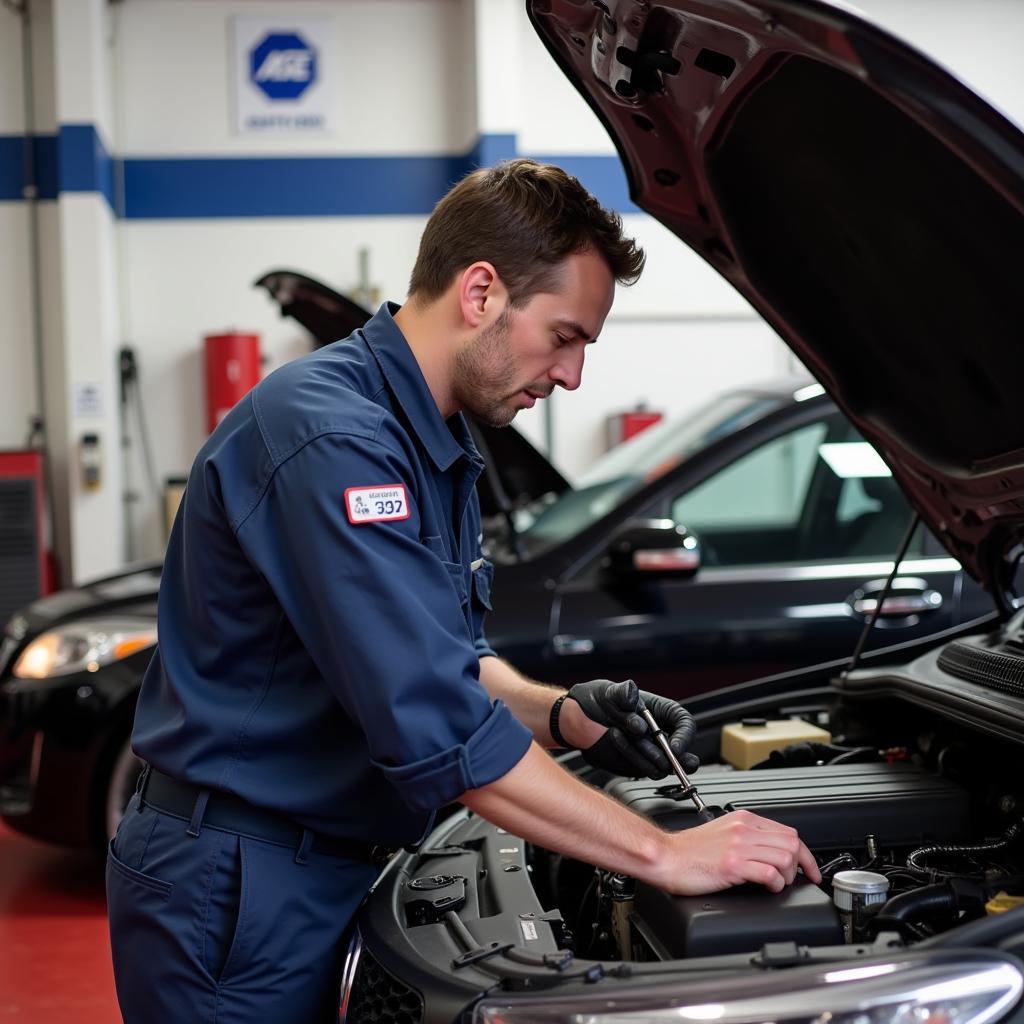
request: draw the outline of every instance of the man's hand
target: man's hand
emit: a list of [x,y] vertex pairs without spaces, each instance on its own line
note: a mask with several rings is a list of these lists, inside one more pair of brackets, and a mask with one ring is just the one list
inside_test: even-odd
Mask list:
[[[650,728],[637,710],[641,699],[668,738],[669,745],[687,773],[696,771],[700,759],[686,751],[695,734],[695,723],[689,713],[677,702],[638,689],[632,679],[617,683],[606,680],[596,680],[574,685],[567,694],[582,712],[586,722],[580,723],[580,715],[565,714],[570,702],[563,703],[559,722],[566,715],[562,731],[568,741],[578,745],[585,759],[595,767],[621,775],[660,779],[670,772],[671,767],[664,753],[650,735]],[[598,737],[592,723],[608,729]]]
[[775,893],[793,882],[799,866],[813,883],[820,883],[821,875],[813,856],[794,829],[744,810],[740,810],[679,833],[666,834],[664,840],[668,847],[667,855],[661,858],[654,883],[675,895],[697,895],[719,891],[744,882],[754,882],[765,886]]

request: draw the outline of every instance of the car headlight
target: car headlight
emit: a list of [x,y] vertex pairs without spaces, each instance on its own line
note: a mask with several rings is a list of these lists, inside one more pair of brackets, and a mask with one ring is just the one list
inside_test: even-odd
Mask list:
[[486,999],[476,1006],[473,1024],[661,1024],[714,1021],[718,1024],[963,1024],[986,1024],[1002,1017],[1017,1002],[1024,987],[1024,978],[1015,963],[996,954],[945,952],[911,955],[901,960],[808,968],[738,978],[732,975],[670,985],[663,981],[641,994],[620,986],[615,994],[580,993],[519,1001]]
[[148,619],[133,619],[123,617],[84,620],[59,626],[42,634],[30,643],[17,659],[12,670],[13,676],[20,679],[44,679],[86,671],[94,672],[104,665],[117,661],[156,643],[157,631],[155,623]]

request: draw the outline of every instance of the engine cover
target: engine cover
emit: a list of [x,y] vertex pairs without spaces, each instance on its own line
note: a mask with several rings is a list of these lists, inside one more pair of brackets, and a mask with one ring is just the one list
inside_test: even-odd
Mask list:
[[657,888],[641,883],[637,885],[634,925],[639,933],[662,959],[756,952],[767,943],[791,941],[803,946],[843,944],[843,932],[838,913],[828,895],[812,883],[801,877],[780,893],[772,893],[760,886],[747,885],[704,896],[674,897]]
[[[866,835],[874,834],[883,846],[916,846],[931,842],[964,840],[970,837],[969,793],[961,786],[910,763],[873,763],[741,771],[712,766],[702,768],[693,780],[706,804],[726,810],[746,809],[796,828],[807,845],[816,853],[862,849]],[[670,830],[681,830],[699,824],[692,802],[678,798],[678,784],[616,779],[606,787],[610,795]]]
[[[862,852],[867,834],[874,834],[883,848],[918,846],[933,842],[964,840],[970,837],[968,791],[915,765],[879,763],[740,771],[714,766],[703,768],[693,779],[707,805],[726,810],[746,809],[796,828],[813,853]],[[636,889],[634,926],[659,957],[663,958],[705,956],[756,951],[769,942],[790,941],[807,946],[842,944],[843,936],[838,914],[827,894],[803,878],[776,895],[757,885],[740,886],[711,896],[674,897],[640,882]],[[679,785],[619,779],[607,785],[608,793],[672,831],[699,825],[692,802],[678,798]]]

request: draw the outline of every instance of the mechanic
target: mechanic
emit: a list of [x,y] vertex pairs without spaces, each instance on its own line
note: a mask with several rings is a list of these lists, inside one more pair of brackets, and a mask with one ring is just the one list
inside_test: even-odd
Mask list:
[[[335,1021],[346,928],[379,869],[374,850],[413,843],[426,833],[436,809],[457,800],[520,837],[681,893],[705,893],[749,880],[780,891],[799,869],[818,880],[815,862],[794,830],[742,811],[679,834],[668,834],[576,779],[541,749],[558,745],[580,748],[591,763],[621,774],[663,776],[669,767],[638,714],[636,685],[598,680],[562,692],[523,678],[487,646],[482,627],[493,569],[481,556],[476,480],[482,468],[462,413],[499,427],[559,386],[572,391],[580,385],[585,348],[596,340],[612,304],[615,282],[635,282],[645,259],[618,219],[560,169],[524,159],[469,174],[439,202],[424,231],[405,306],[386,305],[355,335],[275,370],[228,414],[196,457],[168,547],[159,596],[159,643],[140,692],[132,746],[147,766],[111,847],[106,876],[117,993],[126,1022]],[[693,720],[672,700],[642,695],[690,769]]]

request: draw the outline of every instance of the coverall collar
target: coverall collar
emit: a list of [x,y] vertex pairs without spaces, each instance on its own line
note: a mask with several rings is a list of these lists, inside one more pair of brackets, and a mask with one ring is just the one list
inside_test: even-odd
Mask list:
[[393,316],[401,306],[387,301],[363,328],[364,336],[392,393],[408,419],[411,427],[438,470],[446,471],[461,457],[465,457],[476,470],[483,469],[483,462],[476,450],[467,423],[460,412],[446,422],[440,414],[416,360]]

